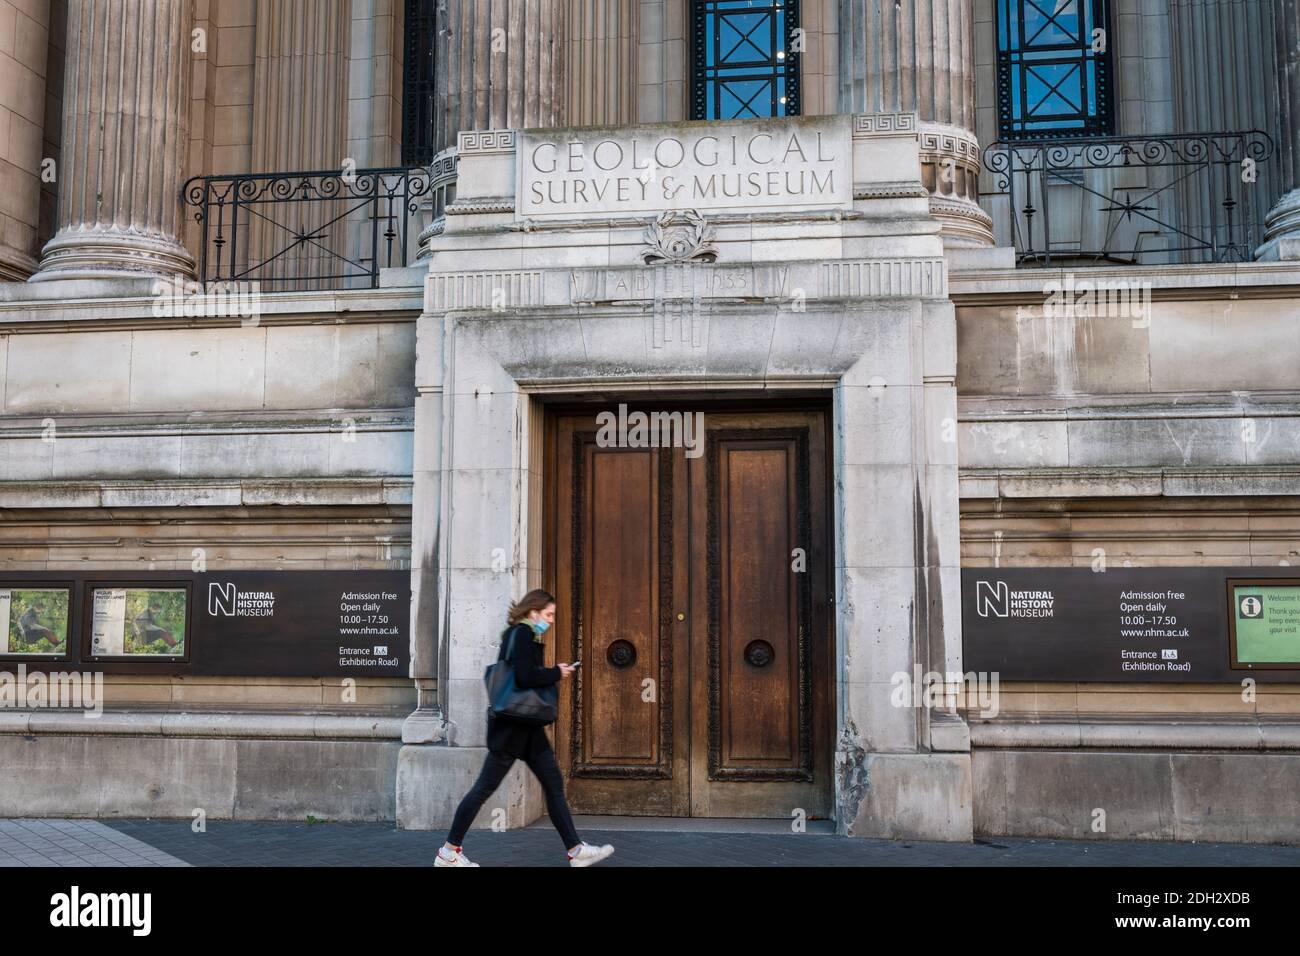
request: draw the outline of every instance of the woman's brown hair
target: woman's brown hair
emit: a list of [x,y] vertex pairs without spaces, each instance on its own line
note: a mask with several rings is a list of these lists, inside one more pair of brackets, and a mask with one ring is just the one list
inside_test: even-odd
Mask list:
[[542,589],[534,589],[526,594],[518,601],[512,604],[508,613],[508,624],[512,626],[524,620],[531,611],[543,611],[547,606],[555,603],[555,597],[547,591]]

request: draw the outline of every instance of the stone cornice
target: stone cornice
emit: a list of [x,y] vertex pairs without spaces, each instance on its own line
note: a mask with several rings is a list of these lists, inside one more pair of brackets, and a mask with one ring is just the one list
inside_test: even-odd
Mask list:
[[1300,495],[1300,464],[1287,465],[1242,465],[1215,467],[1136,466],[1126,467],[996,468],[959,469],[959,495],[962,499],[1187,496],[1223,497],[1228,496]]
[[[319,739],[400,741],[404,716],[291,713],[207,712],[172,712],[153,710],[106,709],[99,717],[90,718],[81,710],[0,711],[0,734],[41,734],[237,738]],[[185,711],[193,711],[193,706],[186,706]]]
[[90,508],[137,508],[186,506],[227,507],[343,505],[366,506],[410,506],[413,486],[411,477],[375,477],[359,476],[342,478],[228,479],[208,478],[141,480],[107,480],[97,481],[48,479],[37,481],[0,482],[0,510]]
[[669,300],[783,300],[802,307],[819,302],[861,299],[946,298],[946,264],[941,257],[930,258],[798,261],[786,263],[693,263],[627,267],[432,273],[429,278],[428,309],[432,314],[454,311],[504,311],[626,302],[654,303]]
[[69,330],[70,326],[87,331],[103,328],[222,328],[247,326],[390,323],[416,320],[423,307],[423,286],[419,285],[367,290],[262,294],[257,300],[258,316],[155,316],[153,296],[99,296],[84,294],[69,298],[21,298],[13,293],[8,297],[0,296],[0,334]]
[[930,195],[920,181],[901,180],[894,182],[876,182],[855,184],[853,195],[854,200],[905,198],[922,198]]
[[1127,393],[1104,396],[1086,395],[1067,398],[978,396],[958,395],[959,422],[1004,423],[1010,424],[1034,421],[1059,421],[1151,419],[1263,418],[1300,416],[1300,392],[1254,393],[1235,400],[1221,392],[1178,393]]
[[[1067,714],[1038,714],[982,720],[974,709],[967,712],[972,747],[981,748],[1170,748],[1248,750],[1300,750],[1300,720],[1291,715],[1253,715],[1237,717],[1184,713],[1168,713],[1102,718],[1090,718]],[[1070,692],[1086,686],[1088,692],[1096,692],[1106,685],[1064,685]],[[1132,693],[1140,688],[1125,684],[1117,693]],[[1241,689],[1229,684],[1226,689],[1238,697]],[[1186,684],[1175,688],[1181,693],[1188,693]],[[1141,691],[1149,694],[1150,689],[1142,686]],[[1004,688],[1017,686],[1007,681]]]
[[29,441],[44,438],[49,418],[57,422],[57,438],[145,438],[151,440],[169,436],[257,435],[280,434],[337,434],[345,420],[353,432],[411,432],[414,427],[412,408],[387,409],[339,409],[275,412],[271,411],[222,413],[216,412],[195,413],[146,411],[126,414],[81,415],[65,413],[0,417],[0,441]]
[[513,197],[481,199],[457,201],[447,206],[444,211],[447,216],[497,214],[509,214],[513,215],[515,208]]
[[1047,283],[1063,284],[1067,275],[1072,277],[1076,287],[1082,282],[1120,282],[1148,284],[1154,301],[1236,298],[1293,298],[1300,294],[1300,264],[1287,262],[1250,262],[1182,265],[1114,266],[1078,268],[1032,268],[952,271],[950,282],[951,295],[957,305],[1035,304],[1047,299]]

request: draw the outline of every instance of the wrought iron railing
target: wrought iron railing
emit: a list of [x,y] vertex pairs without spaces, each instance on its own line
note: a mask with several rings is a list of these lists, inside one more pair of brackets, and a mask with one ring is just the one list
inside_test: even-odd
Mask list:
[[1252,260],[1259,237],[1258,227],[1269,204],[1268,174],[1274,145],[1266,133],[1253,131],[1175,134],[1161,137],[1103,137],[1027,142],[995,142],[984,151],[984,167],[993,189],[982,193],[981,202],[994,219],[998,245],[1014,244],[1022,265],[1062,265],[1095,263],[1150,264]]
[[[416,257],[417,237],[431,215],[441,215],[442,196],[428,167],[249,174],[195,177],[185,184],[183,198],[198,225],[200,279],[205,282],[256,282],[262,292],[271,292],[378,287],[381,269],[409,265]],[[450,181],[454,185],[454,156]]]

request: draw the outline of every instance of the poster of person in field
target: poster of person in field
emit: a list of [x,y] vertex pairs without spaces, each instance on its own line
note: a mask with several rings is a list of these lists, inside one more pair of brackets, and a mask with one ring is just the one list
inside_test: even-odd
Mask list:
[[123,653],[127,655],[155,655],[184,656],[186,614],[186,591],[182,589],[148,590],[144,589],[126,589],[126,599]]
[[70,592],[65,589],[0,589],[0,622],[4,622],[6,628],[0,634],[0,654],[58,656],[65,654],[67,649]]

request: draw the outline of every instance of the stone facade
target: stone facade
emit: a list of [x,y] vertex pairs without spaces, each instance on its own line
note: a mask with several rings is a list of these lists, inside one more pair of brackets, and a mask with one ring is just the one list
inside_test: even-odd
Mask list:
[[[412,597],[410,675],[359,681],[354,702],[331,679],[109,675],[107,716],[96,725],[56,713],[0,712],[0,758],[25,772],[0,791],[0,815],[187,815],[201,805],[214,817],[390,819],[407,828],[444,827],[485,753],[482,677],[506,601],[545,581],[545,409],[571,402],[821,397],[831,408],[833,652],[833,817],[845,834],[966,840],[979,835],[1296,840],[1293,779],[1300,770],[1300,692],[1266,683],[1250,702],[1231,684],[1014,683],[1003,686],[1001,715],[894,705],[894,677],[915,668],[962,671],[960,568],[1085,566],[1100,548],[1114,561],[1139,566],[1300,564],[1300,397],[1298,393],[1297,2],[1116,0],[1111,5],[1118,134],[1140,136],[1232,128],[1268,132],[1279,157],[1239,199],[1266,228],[1255,260],[1163,265],[1017,263],[1011,206],[981,152],[997,137],[995,0],[947,3],[803,0],[803,117],[690,125],[690,4],[684,0],[450,0],[440,5],[433,84],[439,191],[415,204],[424,258],[383,272],[375,289],[336,283],[260,295],[258,317],[159,314],[156,279],[197,276],[209,251],[181,188],[189,177],[400,165],[406,5],[400,0],[331,0],[302,5],[254,0],[0,0],[0,513],[0,570],[188,569],[200,549],[212,568],[410,570]],[[527,178],[576,141],[597,164],[632,158],[633,141],[692,143],[691,159],[650,150],[655,185],[682,163],[707,178],[712,134],[749,144],[738,164],[766,185],[766,148],[795,132],[838,178],[814,199],[798,199],[784,178],[762,202],[705,190],[692,202],[633,201],[648,181],[627,179],[628,196],[530,193]],[[1048,313],[1043,300],[1052,283],[1113,280],[1147,292],[1150,309],[1140,317]],[[491,807],[519,826],[544,813],[539,787],[518,766]],[[654,248],[646,233],[664,213],[699,218],[696,254]],[[1168,193],[1184,225],[1212,216],[1205,195]],[[228,240],[273,254],[277,229],[254,224]],[[356,224],[312,234],[322,244],[356,240]],[[1081,208],[1079,230],[1106,231],[1108,219]],[[1120,822],[1101,835],[1089,826],[1098,805]],[[663,341],[667,321],[690,323],[694,335]],[[284,254],[306,270],[320,245]],[[68,787],[92,770],[100,787]]]

